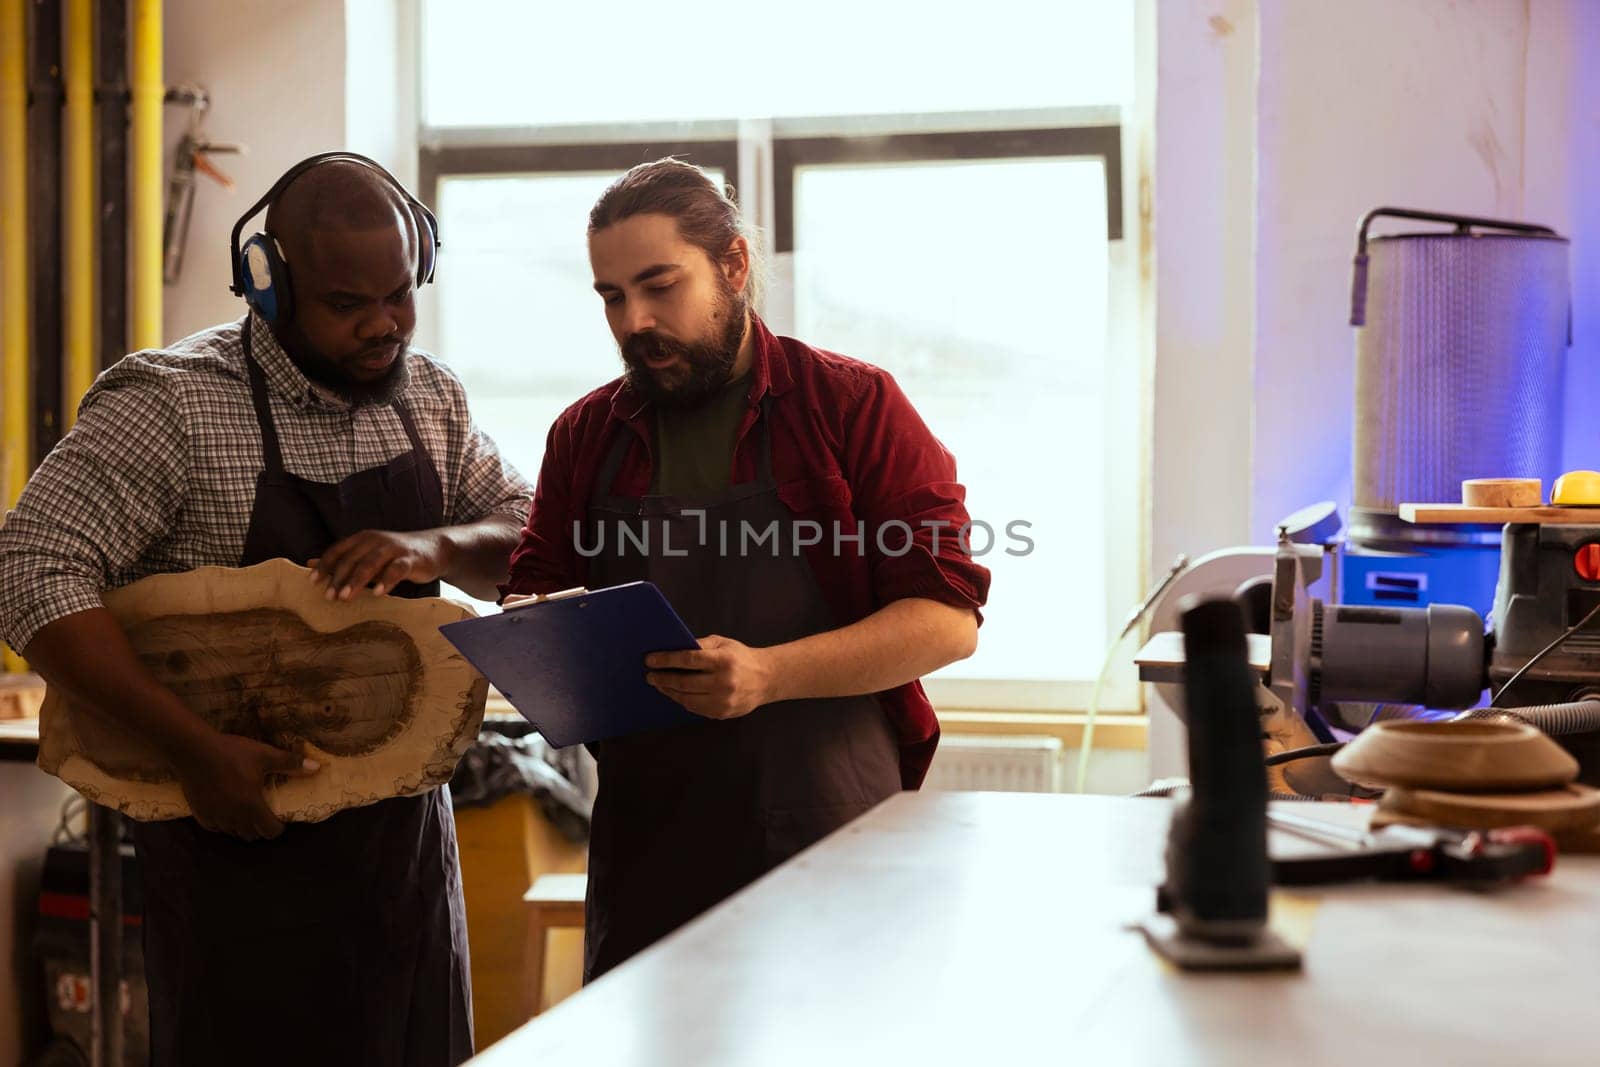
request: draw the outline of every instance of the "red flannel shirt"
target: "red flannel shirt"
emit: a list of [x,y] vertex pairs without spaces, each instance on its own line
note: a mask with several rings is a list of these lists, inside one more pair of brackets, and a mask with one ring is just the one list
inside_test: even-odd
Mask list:
[[[733,460],[732,485],[756,479],[761,437],[750,433],[764,396],[771,394],[771,461],[780,498],[798,520],[816,521],[824,532],[821,542],[804,550],[838,624],[848,626],[898,598],[928,598],[978,612],[988,596],[989,572],[964,552],[957,533],[969,520],[953,457],[928,429],[891,376],[880,368],[773,334],[752,315],[755,346],[747,411],[740,425]],[[611,492],[624,496],[646,496],[652,479],[651,424],[646,402],[619,378],[587,395],[565,410],[550,430],[537,488],[503,593],[544,593],[585,584],[587,560],[574,548],[575,524],[584,520],[598,470],[619,422],[635,433]],[[939,738],[938,720],[919,681],[878,695],[899,737],[903,786],[917,789],[925,776]],[[842,540],[836,553],[833,530],[853,537],[864,522],[863,541]],[[896,524],[876,535],[878,528],[897,520],[909,527],[912,544],[902,555],[908,533]]]

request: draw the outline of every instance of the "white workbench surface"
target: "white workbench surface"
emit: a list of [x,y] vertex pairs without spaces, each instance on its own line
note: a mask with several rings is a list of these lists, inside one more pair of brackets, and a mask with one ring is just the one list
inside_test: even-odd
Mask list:
[[1188,1064],[1368,1067],[1377,1064],[1588,1064],[1600,1056],[1600,858],[1564,857],[1551,877],[1487,894],[1434,886],[1367,885],[1296,893],[1285,912],[1309,924],[1305,971],[1297,975],[1181,975],[1156,960],[1126,923],[1151,909],[1169,808],[1167,801],[1049,795],[924,793],[897,796],[485,1052],[473,1064],[779,1067],[788,1064]]

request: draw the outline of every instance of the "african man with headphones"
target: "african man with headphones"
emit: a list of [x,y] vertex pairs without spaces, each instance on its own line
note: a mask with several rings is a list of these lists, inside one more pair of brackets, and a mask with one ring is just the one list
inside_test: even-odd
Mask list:
[[[310,566],[327,597],[436,595],[441,578],[475,595],[494,597],[532,491],[473,424],[459,380],[431,356],[410,348],[416,290],[431,279],[439,234],[432,214],[375,161],[329,152],[293,166],[233,227],[233,290],[250,305],[244,318],[124,359],[101,375],[82,401],[78,422],[38,468],[0,533],[0,635],[55,686],[155,743],[177,773],[195,817],[133,825],[144,889],[152,1064],[457,1064],[472,1054],[468,958],[453,814],[444,788],[347,810],[319,823],[280,824],[261,792],[267,776],[316,774],[312,760],[207,725],[140,665],[100,593],[150,575],[208,566],[244,567],[280,556]],[[265,206],[266,230],[240,242],[242,227]]]

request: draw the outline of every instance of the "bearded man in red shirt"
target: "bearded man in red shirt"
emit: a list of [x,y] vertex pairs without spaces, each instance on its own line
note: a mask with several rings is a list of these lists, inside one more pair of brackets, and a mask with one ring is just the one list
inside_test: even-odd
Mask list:
[[990,576],[966,548],[970,524],[953,457],[932,434],[888,372],[771,332],[751,308],[753,251],[736,203],[697,167],[667,158],[635,167],[608,188],[589,214],[588,239],[594,283],[625,364],[625,374],[572,404],[551,428],[537,489],[504,593],[524,595],[645,580],[657,585],[700,641],[701,650],[648,656],[648,681],[704,721],[601,742],[595,748],[601,781],[593,815],[585,939],[585,981],[593,979],[899,790],[919,787],[938,743],[938,722],[918,678],[973,653]]

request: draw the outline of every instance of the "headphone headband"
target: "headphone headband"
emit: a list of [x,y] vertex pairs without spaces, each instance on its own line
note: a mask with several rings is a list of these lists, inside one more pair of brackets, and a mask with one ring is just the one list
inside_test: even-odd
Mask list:
[[431,211],[413,196],[396,177],[375,160],[359,154],[345,151],[328,151],[310,156],[291,167],[233,225],[230,237],[230,260],[232,267],[232,284],[229,289],[236,295],[247,296],[240,252],[240,236],[245,225],[256,215],[275,201],[294,180],[306,171],[325,162],[346,161],[361,164],[383,176],[406,201],[416,215],[419,228],[425,225],[430,231],[429,235],[418,234],[419,243],[431,239],[431,249],[428,258],[426,279],[419,276],[418,285],[431,279],[433,257],[440,245],[436,220]]

